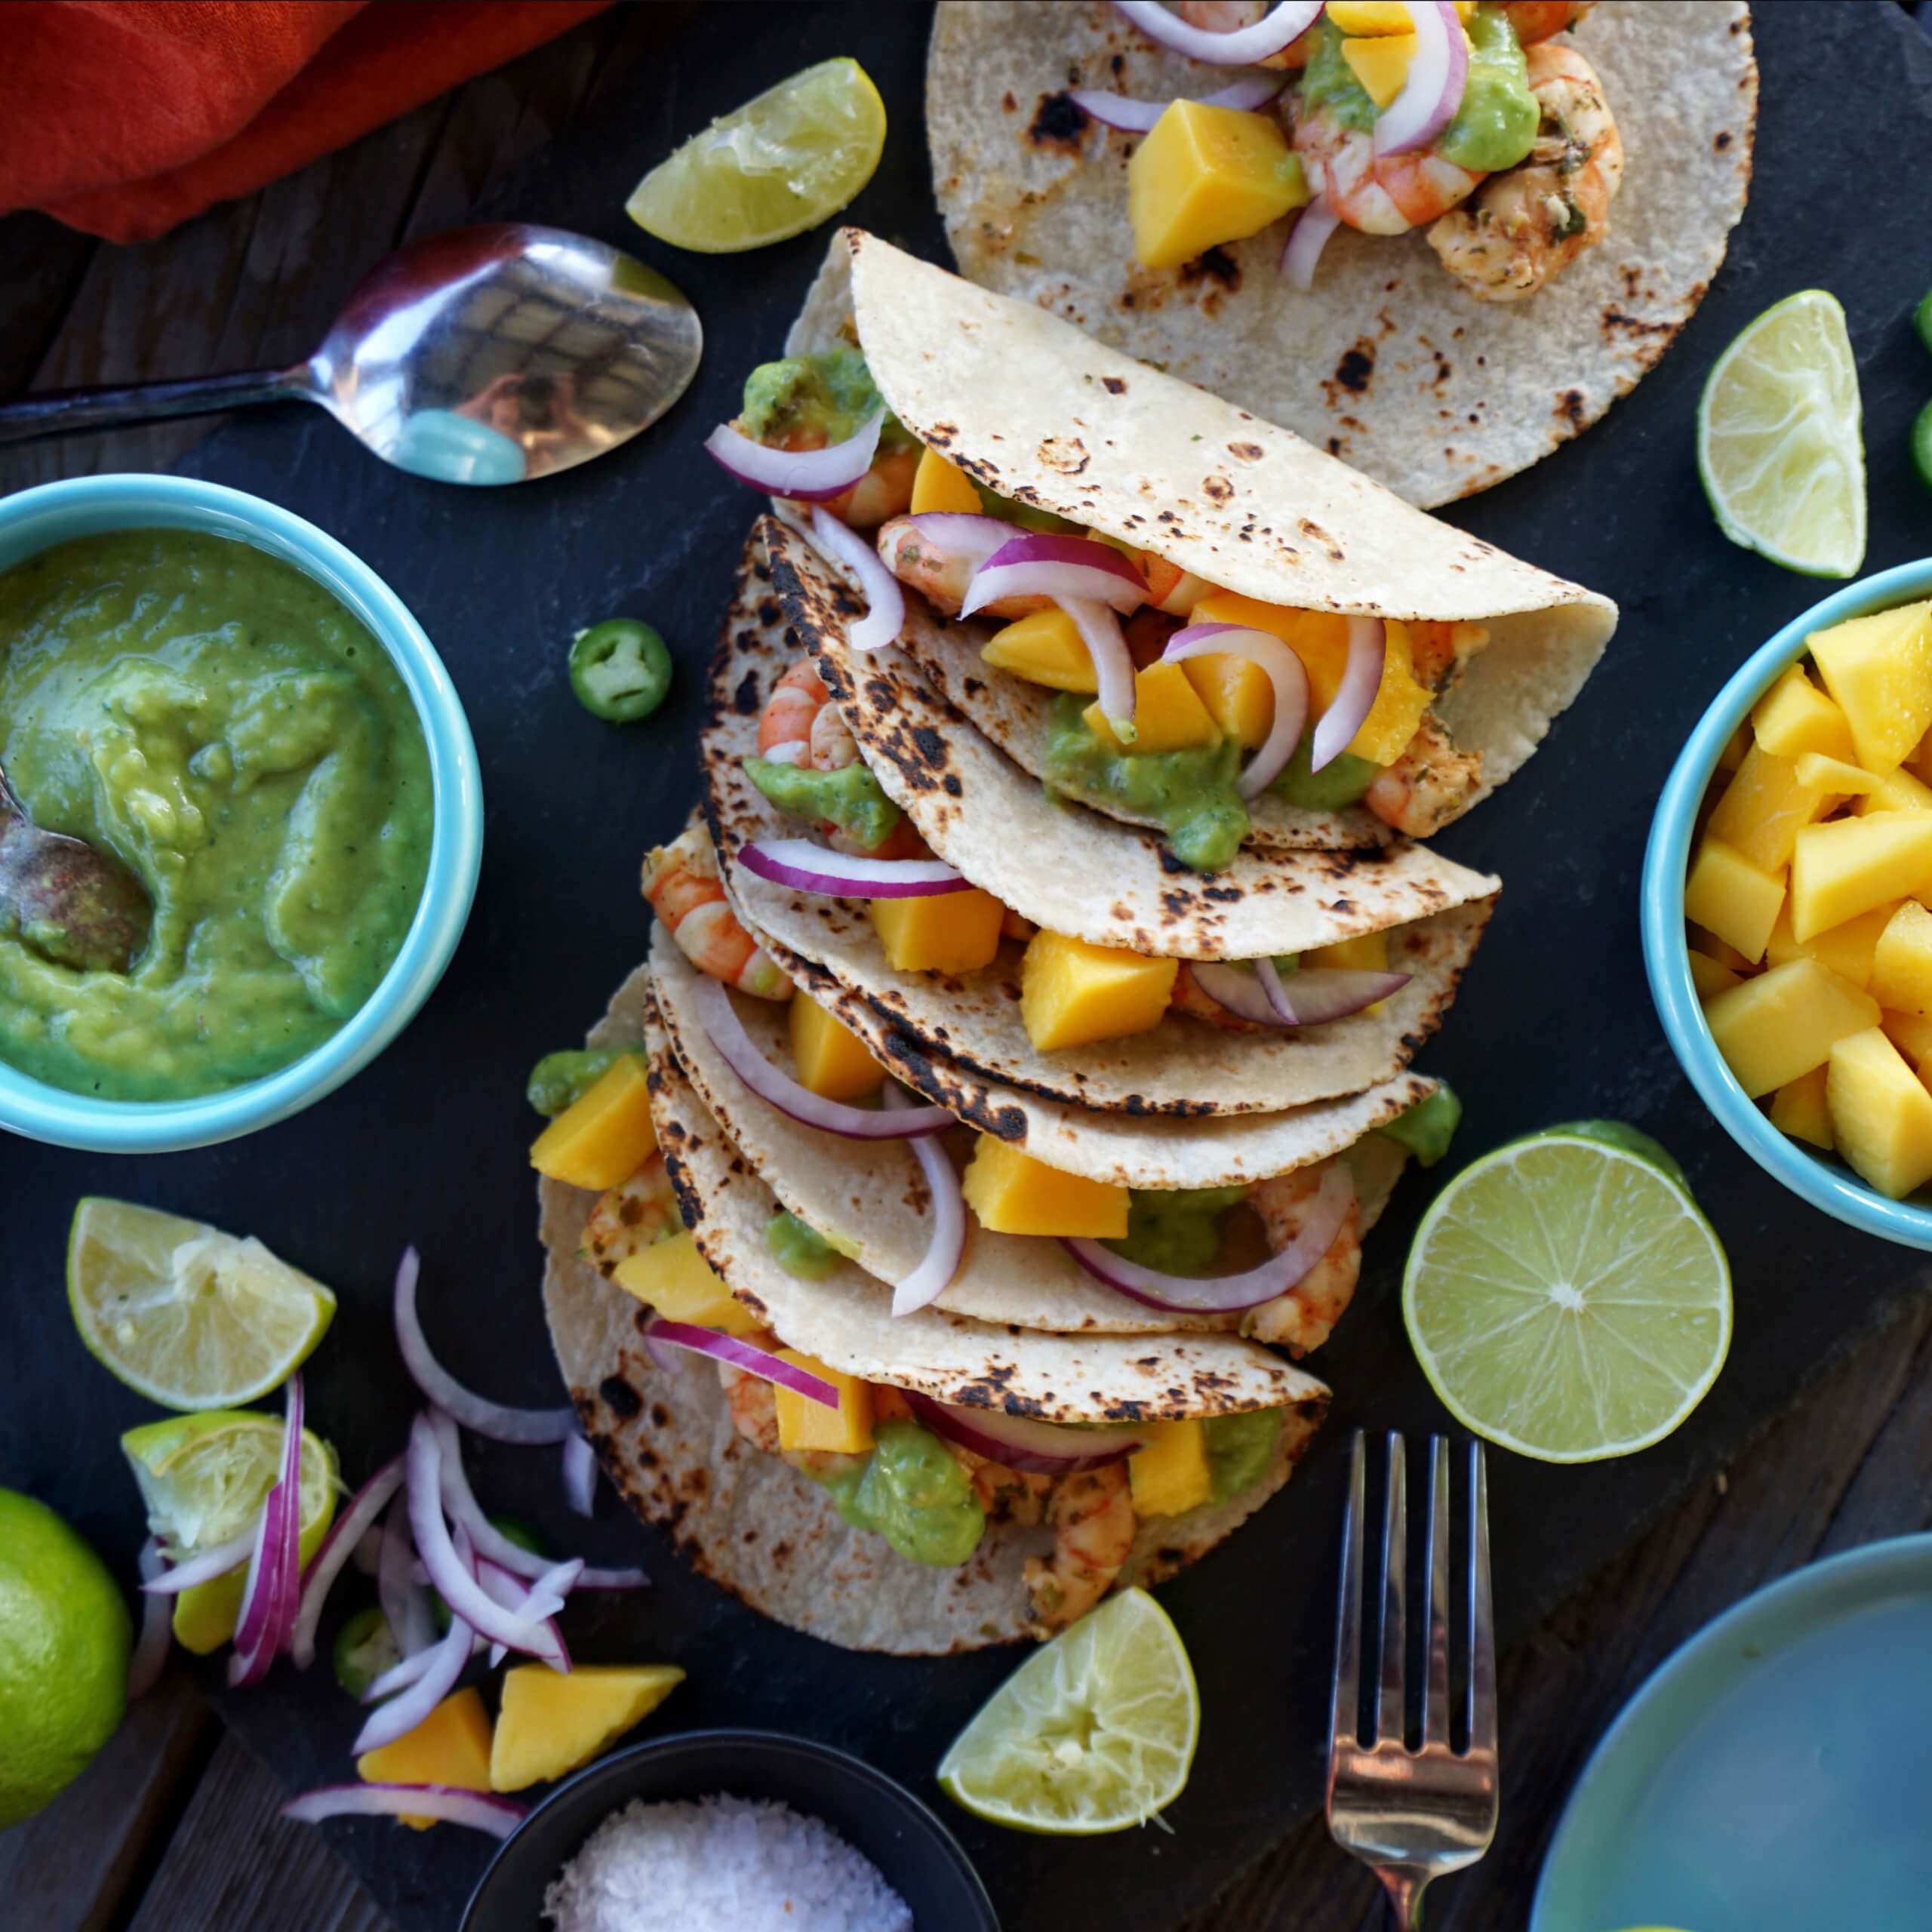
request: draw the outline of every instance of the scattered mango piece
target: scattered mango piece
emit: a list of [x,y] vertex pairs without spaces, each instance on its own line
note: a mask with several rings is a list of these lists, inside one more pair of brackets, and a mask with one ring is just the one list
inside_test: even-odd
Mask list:
[[599,1191],[616,1186],[633,1174],[657,1146],[644,1060],[639,1054],[622,1056],[583,1095],[548,1125],[530,1149],[531,1164],[546,1177],[570,1185]]
[[825,1007],[801,990],[796,994],[789,1008],[789,1028],[797,1078],[811,1092],[832,1100],[852,1101],[878,1092],[884,1079],[884,1069],[857,1036]]
[[1183,670],[1216,726],[1244,749],[1257,749],[1266,740],[1272,726],[1274,707],[1273,685],[1265,670],[1249,660],[1229,654],[1209,654],[1184,660]]
[[971,479],[940,451],[929,448],[923,450],[915,472],[909,510],[912,514],[937,512],[984,514],[983,503]]
[[1198,1418],[1160,1420],[1141,1426],[1152,1438],[1128,1458],[1131,1490],[1136,1516],[1177,1515],[1208,1502],[1213,1495],[1212,1473],[1207,1453],[1204,1427]]
[[1417,37],[1413,32],[1345,39],[1340,49],[1343,58],[1379,111],[1388,107],[1401,91],[1417,46]]
[[1060,691],[1091,694],[1097,691],[1097,678],[1088,650],[1070,615],[1056,605],[1022,617],[1001,627],[980,649],[983,661],[1036,684]]
[[1891,1198],[1900,1198],[1932,1178],[1932,1094],[1882,1030],[1875,1026],[1835,1043],[1829,1056],[1827,1100],[1831,1129],[1837,1147],[1854,1170],[1875,1189]]
[[[1326,10],[1327,18],[1341,33],[1351,35],[1395,35],[1412,33],[1414,24],[1407,9],[1396,0],[1333,0]],[[1459,18],[1466,26],[1475,14],[1477,0],[1453,0]]]
[[1878,1026],[1880,1011],[1875,999],[1816,961],[1805,957],[1771,968],[1709,1001],[1703,1010],[1718,1050],[1746,1094],[1754,1099],[1780,1088],[1825,1063],[1838,1040]]
[[773,1386],[780,1450],[820,1451],[855,1455],[867,1453],[874,1447],[872,1391],[866,1382],[832,1368],[814,1357],[789,1348],[780,1348],[778,1355],[830,1383],[838,1393],[838,1407],[832,1408],[779,1384]]
[[[441,1785],[485,1792],[494,1789],[491,1781],[492,1730],[489,1718],[478,1690],[466,1687],[444,1698],[414,1729],[389,1744],[361,1755],[356,1761],[358,1775],[364,1782]],[[417,1830],[426,1830],[438,1821],[420,1815],[402,1814],[400,1821]]]
[[1310,949],[1300,957],[1302,966],[1310,968],[1384,971],[1389,970],[1388,934],[1385,929]]
[[1159,1023],[1167,1009],[1178,971],[1179,961],[1152,958],[1124,949],[1106,947],[1042,929],[1029,941],[1021,967],[1021,1014],[1031,1041],[1041,1051],[1052,1051],[1150,1030]]
[[1130,1203],[1128,1189],[1059,1171],[990,1136],[981,1136],[963,1177],[963,1192],[983,1227],[992,1232],[1111,1239],[1124,1238],[1128,1232]]
[[612,1277],[620,1287],[667,1317],[740,1337],[755,1332],[761,1324],[745,1306],[737,1301],[697,1248],[692,1234],[685,1230],[629,1255],[617,1263]]
[[1221,741],[1221,732],[1181,664],[1162,661],[1137,671],[1134,736],[1131,744],[1123,741],[1115,731],[1097,701],[1086,708],[1081,715],[1091,729],[1112,751],[1148,754],[1198,747],[1212,748]]
[[998,899],[975,888],[964,892],[897,899],[875,899],[868,903],[872,922],[894,969],[903,971],[933,971],[955,974],[975,971],[992,963],[998,952],[1005,910]]
[[558,1779],[590,1761],[656,1709],[686,1675],[681,1668],[663,1665],[577,1664],[567,1674],[540,1663],[514,1666],[503,1677],[499,1717],[488,1767],[487,1789],[501,1793]]
[[1175,268],[1218,245],[1251,235],[1307,202],[1310,194],[1300,158],[1291,151],[1278,122],[1269,115],[1179,97],[1171,103],[1130,158],[1128,171],[1128,210],[1137,258],[1149,269]]

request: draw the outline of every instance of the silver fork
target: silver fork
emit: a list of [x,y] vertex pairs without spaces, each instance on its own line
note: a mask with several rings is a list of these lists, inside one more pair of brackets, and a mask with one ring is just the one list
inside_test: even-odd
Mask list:
[[1355,1435],[1340,1592],[1327,1801],[1331,1835],[1346,1850],[1370,1866],[1383,1885],[1403,1932],[1420,1927],[1422,1894],[1431,1880],[1475,1862],[1491,1845],[1497,1821],[1499,1783],[1493,1626],[1484,1467],[1480,1443],[1469,1444],[1469,1527],[1466,1568],[1469,1644],[1465,1709],[1466,1748],[1451,1749],[1450,1679],[1450,1459],[1444,1437],[1430,1438],[1427,1672],[1420,1712],[1419,1749],[1406,1745],[1404,1704],[1404,1446],[1401,1435],[1391,1432],[1383,1536],[1380,1659],[1370,1745],[1359,1741],[1366,1461],[1364,1436]]

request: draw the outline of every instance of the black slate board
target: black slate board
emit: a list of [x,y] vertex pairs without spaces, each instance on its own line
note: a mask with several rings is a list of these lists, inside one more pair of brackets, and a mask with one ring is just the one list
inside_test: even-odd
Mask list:
[[[319,416],[261,414],[223,430],[183,466],[286,503],[358,550],[423,619],[466,697],[481,755],[490,818],[481,894],[456,964],[418,1021],[379,1064],[309,1114],[245,1143],[171,1158],[119,1161],[6,1141],[0,1155],[0,1480],[51,1502],[131,1575],[140,1513],[114,1438],[152,1412],[90,1361],[72,1331],[60,1281],[65,1229],[75,1196],[108,1191],[253,1232],[338,1288],[342,1312],[309,1373],[310,1412],[357,1479],[398,1445],[411,1404],[385,1314],[389,1269],[406,1240],[423,1247],[429,1326],[455,1371],[507,1400],[556,1399],[540,1307],[521,1079],[539,1053],[575,1039],[646,943],[637,857],[680,820],[696,789],[690,750],[703,663],[754,501],[696,452],[750,364],[774,352],[824,245],[821,234],[743,258],[683,257],[641,238],[620,212],[629,186],[675,140],[809,60],[849,51],[875,76],[893,115],[885,160],[851,218],[942,259],[920,128],[925,9],[740,4],[705,9],[620,110],[561,142],[484,213],[568,225],[635,248],[670,272],[704,314],[709,346],[693,392],[640,445],[548,484],[493,493],[435,487],[388,471]],[[1932,56],[1895,8],[1872,4],[1761,7],[1755,21],[1763,85],[1755,194],[1715,288],[1662,367],[1583,439],[1452,515],[1480,535],[1618,598],[1623,623],[1604,665],[1527,773],[1441,842],[1454,856],[1504,875],[1501,910],[1429,1067],[1466,1098],[1465,1151],[1563,1118],[1614,1115],[1653,1131],[1682,1159],[1734,1258],[1739,1323],[1730,1365],[1692,1422],[1663,1446],[1626,1461],[1571,1471],[1493,1459],[1497,1590],[1507,1634],[1521,1631],[1791,1398],[1821,1357],[1927,1275],[1918,1257],[1855,1235],[1788,1198],[1730,1146],[1682,1081],[1651,1010],[1638,958],[1635,888],[1651,804],[1682,736],[1730,669],[1825,588],[1738,552],[1719,537],[1701,497],[1690,451],[1697,393],[1712,359],[1749,317],[1797,288],[1830,287],[1849,310],[1865,388],[1875,570],[1921,555],[1932,536],[1932,504],[1910,469],[1905,435],[1932,381],[1909,317],[1932,275],[1921,170]],[[1091,1924],[1155,1932],[1198,1908],[1318,1800],[1340,1474],[1347,1429],[1441,1424],[1403,1340],[1394,1289],[1428,1183],[1411,1179],[1374,1243],[1357,1307],[1316,1366],[1337,1389],[1335,1417],[1304,1472],[1259,1522],[1162,1593],[1189,1639],[1204,1696],[1203,1749],[1172,1828],[1083,1844],[999,1834],[948,1810],[1014,1932]],[[483,1448],[473,1458],[479,1492],[563,1544],[618,1560],[643,1548],[656,1587],[572,1627],[578,1655],[674,1659],[691,1672],[658,1725],[758,1721],[851,1747],[933,1798],[930,1767],[1014,1654],[931,1663],[850,1657],[761,1620],[683,1571],[657,1539],[605,1512],[588,1534],[563,1512],[550,1454]],[[673,643],[680,682],[666,712],[628,734],[587,719],[561,675],[565,643],[577,626],[622,611],[650,617]],[[451,1928],[488,1847],[472,1835],[358,1823],[330,1830],[405,1932]],[[294,1788],[341,1777],[358,1718],[321,1670],[300,1678],[284,1666],[263,1690],[231,1696],[205,1672],[228,1720]]]

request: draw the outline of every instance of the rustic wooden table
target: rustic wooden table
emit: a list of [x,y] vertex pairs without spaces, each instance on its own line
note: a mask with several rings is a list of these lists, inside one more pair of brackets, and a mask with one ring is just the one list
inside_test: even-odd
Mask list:
[[[362,267],[404,238],[460,220],[480,197],[560,128],[607,103],[637,74],[677,10],[645,6],[608,14],[249,198],[217,209],[152,245],[112,248],[30,215],[0,219],[0,392],[166,377],[285,362],[307,352]],[[1440,1887],[1432,1921],[1452,1932],[1521,1924],[1540,1858],[1568,1789],[1596,1738],[1647,1672],[1711,1617],[1767,1580],[1826,1553],[1932,1525],[1932,1295],[1844,1343],[1805,1392],[1715,1483],[1666,1514],[1506,1658],[1502,1677],[1506,1792],[1497,1847],[1474,1872]],[[382,1932],[388,1922],[318,1832],[277,1820],[282,1793],[264,1768],[220,1726],[189,1680],[177,1672],[140,1706],[86,1775],[40,1816],[0,1835],[0,1918],[42,1932]],[[1332,1846],[1318,1820],[1289,1838],[1184,1932],[1348,1932],[1379,1925],[1380,1897],[1366,1873]],[[0,454],[0,494],[62,475],[163,466],[206,431],[203,423],[41,445]]]

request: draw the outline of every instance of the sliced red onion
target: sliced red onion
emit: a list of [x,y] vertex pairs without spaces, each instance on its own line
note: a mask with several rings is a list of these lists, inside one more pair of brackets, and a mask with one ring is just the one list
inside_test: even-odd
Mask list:
[[1164,1310],[1201,1313],[1229,1313],[1269,1302],[1291,1291],[1311,1271],[1332,1247],[1356,1198],[1352,1175],[1346,1162],[1337,1158],[1324,1171],[1300,1232],[1287,1247],[1254,1269],[1227,1276],[1198,1278],[1165,1273],[1126,1260],[1098,1242],[1083,1238],[1063,1238],[1062,1243],[1088,1272],[1105,1284],[1146,1305]]
[[703,449],[738,480],[780,497],[803,502],[821,503],[844,494],[866,475],[875,452],[885,413],[882,406],[851,437],[819,449],[795,451],[774,448],[748,438],[728,424],[720,424],[703,443]]
[[[1141,134],[1149,132],[1173,101],[1138,101],[1118,94],[1094,90],[1072,90],[1067,97],[1094,120],[1122,131]],[[1244,110],[1259,109],[1279,94],[1285,85],[1285,77],[1278,74],[1244,75],[1227,87],[1199,99],[1195,104]]]
[[[525,1620],[542,1621],[558,1651],[568,1657],[568,1649],[554,1620],[584,1567],[580,1558],[554,1565],[538,1579],[528,1582],[501,1566],[479,1558],[475,1567],[478,1584],[500,1605]],[[500,1664],[506,1653],[503,1644],[491,1644],[488,1662],[492,1669]]]
[[1349,654],[1343,678],[1331,703],[1317,721],[1311,746],[1310,771],[1319,771],[1348,748],[1375,704],[1386,660],[1386,630],[1382,620],[1352,614],[1349,618]]
[[1376,119],[1371,149],[1377,158],[1410,152],[1429,145],[1454,117],[1462,102],[1467,78],[1469,45],[1451,0],[1402,0],[1417,40],[1401,91]]
[[903,589],[869,543],[822,508],[814,506],[811,521],[811,533],[820,547],[843,563],[855,574],[869,607],[866,615],[849,626],[845,641],[851,649],[862,653],[875,651],[895,641],[906,622]]
[[1259,1025],[1289,1027],[1321,1024],[1346,1016],[1393,995],[1412,977],[1406,973],[1340,968],[1312,968],[1282,975],[1270,958],[1251,961],[1251,973],[1231,962],[1189,962],[1188,970],[1202,992],[1237,1017]]
[[[915,1269],[894,1286],[891,1314],[897,1318],[929,1305],[942,1294],[954,1278],[963,1256],[966,1234],[965,1205],[960,1179],[943,1147],[934,1140],[920,1139],[912,1142],[912,1151],[922,1170],[933,1197],[931,1232],[927,1248]],[[912,1103],[894,1082],[888,1081],[882,1097],[884,1107],[897,1111],[909,1110]]]
[[[147,1594],[143,1596],[141,1628],[130,1657],[125,1692],[128,1702],[136,1701],[152,1689],[165,1666],[172,1642],[172,1604],[166,1594]],[[142,1546],[137,1560],[144,1586],[158,1579],[166,1570],[165,1561],[152,1536]]]
[[1269,736],[1240,774],[1236,788],[1243,798],[1253,798],[1267,789],[1291,758],[1306,725],[1309,691],[1306,669],[1298,655],[1283,640],[1269,633],[1231,623],[1211,622],[1188,625],[1173,634],[1162,654],[1164,660],[1178,662],[1210,655],[1232,655],[1254,663],[1267,675],[1273,689],[1273,718]]
[[473,1631],[466,1620],[453,1611],[450,1626],[439,1641],[425,1654],[427,1662],[414,1681],[372,1710],[351,1748],[355,1756],[381,1748],[416,1729],[454,1688],[472,1655]]
[[1155,0],[1113,0],[1117,11],[1148,36],[1169,50],[1198,60],[1229,66],[1257,63],[1283,50],[1307,30],[1323,11],[1323,0],[1283,0],[1258,23],[1226,32],[1201,29],[1180,20]]
[[966,617],[996,601],[1014,595],[1043,595],[1064,605],[1070,599],[1099,601],[1128,614],[1146,601],[1147,585],[1140,574],[1121,552],[1095,539],[1063,534],[1030,533],[1012,537],[978,568],[968,584],[960,615]]
[[327,1595],[353,1552],[402,1486],[405,1460],[399,1455],[378,1470],[356,1494],[345,1512],[338,1516],[309,1567],[290,1636],[289,1651],[297,1669],[307,1669],[315,1660],[316,1632]]
[[300,1463],[305,1404],[302,1377],[298,1371],[287,1384],[284,1440],[277,1478],[263,1506],[226,1673],[231,1688],[257,1683],[268,1674],[275,1657],[286,1644],[300,1591]]
[[495,1795],[447,1786],[380,1782],[323,1786],[300,1795],[281,1807],[281,1815],[297,1821],[314,1823],[343,1816],[426,1817],[487,1832],[499,1838],[507,1838],[528,1814],[528,1807]]
[[1318,193],[1302,208],[1296,218],[1283,251],[1278,272],[1297,291],[1307,292],[1312,288],[1316,265],[1327,243],[1340,223],[1340,217],[1323,195]]
[[938,860],[878,860],[849,856],[802,837],[749,841],[739,848],[739,860],[755,875],[792,889],[829,896],[869,899],[887,899],[944,895],[971,889],[971,884],[956,869]]
[[707,976],[700,976],[692,995],[703,1032],[741,1081],[760,1097],[794,1120],[845,1137],[864,1140],[888,1140],[915,1137],[943,1131],[954,1124],[954,1115],[935,1105],[892,1111],[867,1109],[831,1100],[814,1094],[768,1060],[746,1032],[721,983]]
[[647,1346],[661,1367],[666,1365],[657,1351],[664,1347],[687,1349],[725,1363],[757,1378],[787,1389],[804,1398],[835,1409],[839,1406],[837,1389],[821,1377],[771,1352],[716,1331],[659,1317],[654,1319],[644,1333]]
[[[435,1640],[412,1656],[403,1659],[370,1683],[362,1694],[361,1701],[365,1704],[378,1703],[417,1681],[437,1661],[441,1639]],[[472,1632],[472,1654],[478,1641]]]
[[1278,1026],[1290,1024],[1269,998],[1267,989],[1256,972],[1246,971],[1234,962],[1189,962],[1186,969],[1199,989],[1217,1004],[1238,1017],[1261,1026]]
[[1015,526],[1006,520],[981,513],[957,512],[925,512],[911,515],[908,521],[926,543],[952,558],[964,558],[977,568],[1014,537]]
[[255,1544],[256,1531],[249,1533],[170,1566],[142,1584],[143,1592],[165,1596],[174,1595],[233,1571],[249,1559]]
[[425,1396],[474,1432],[497,1441],[525,1444],[560,1443],[577,1430],[576,1412],[568,1406],[540,1411],[508,1407],[485,1399],[459,1383],[436,1360],[429,1349],[417,1314],[416,1297],[420,1260],[413,1246],[406,1250],[395,1280],[394,1317],[399,1347],[409,1372]]
[[575,1513],[589,1518],[595,1515],[598,1466],[595,1452],[588,1440],[580,1435],[566,1438],[562,1453],[562,1481],[567,1504]]
[[1109,723],[1124,739],[1131,739],[1137,698],[1136,672],[1116,612],[1107,604],[1097,600],[1072,598],[1063,601],[1061,607],[1074,623],[1087,649],[1096,673],[1097,701]]
[[914,1413],[938,1432],[970,1451],[1017,1471],[1054,1475],[1069,1474],[1121,1460],[1142,1446],[1147,1438],[1130,1426],[1084,1429],[946,1404],[909,1388],[899,1390]]
[[377,1577],[379,1600],[399,1656],[408,1660],[430,1647],[435,1640],[434,1620],[426,1583],[417,1582],[414,1574],[418,1566],[408,1522],[407,1491],[392,1503],[386,1521]]

